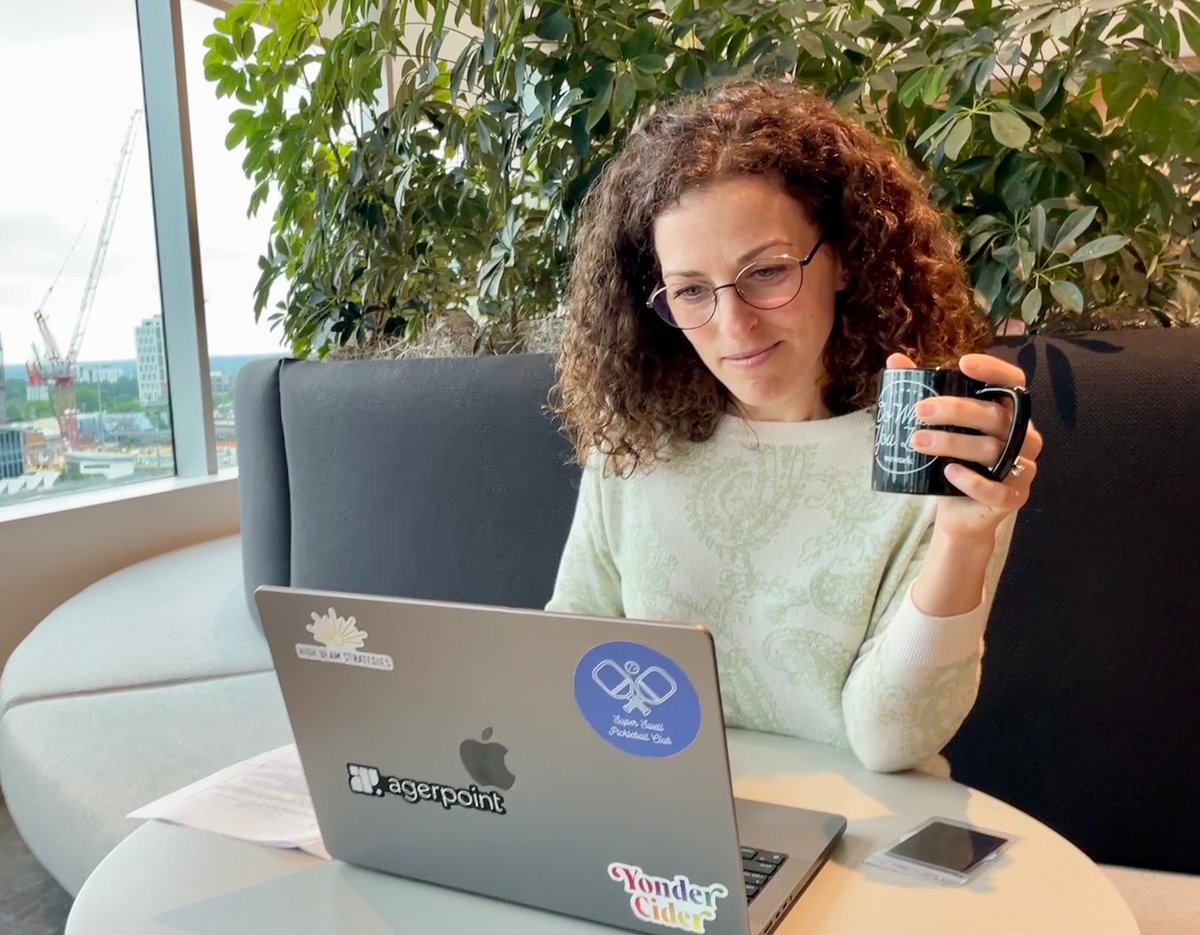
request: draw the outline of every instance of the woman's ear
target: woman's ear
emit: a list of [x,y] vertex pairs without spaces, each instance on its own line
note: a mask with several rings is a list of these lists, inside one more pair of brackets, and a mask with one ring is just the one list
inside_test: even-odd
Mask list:
[[851,281],[850,274],[843,263],[840,256],[835,253],[836,274],[835,278],[836,284],[836,292],[842,292],[849,288]]
[[840,246],[831,238],[826,238],[823,250],[828,251],[829,258],[832,262],[835,286],[835,293],[843,293],[850,287],[852,280],[851,274],[843,258]]

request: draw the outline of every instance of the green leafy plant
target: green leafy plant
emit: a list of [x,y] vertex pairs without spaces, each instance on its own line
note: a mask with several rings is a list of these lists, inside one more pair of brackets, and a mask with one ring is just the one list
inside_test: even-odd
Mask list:
[[271,314],[299,354],[417,341],[430,328],[452,319],[464,322],[475,351],[502,351],[527,345],[531,325],[560,311],[573,213],[590,184],[642,115],[666,98],[744,76],[782,76],[816,88],[895,143],[928,172],[936,201],[957,219],[981,312],[997,324],[1020,318],[1030,330],[1063,331],[1146,323],[1179,324],[1197,321],[1200,239],[1196,200],[1200,174],[1200,76],[1182,46],[1200,47],[1200,1],[1066,0],[1059,2],[895,0],[667,0],[566,0],[249,0],[217,19],[204,66],[219,95],[236,99],[227,145],[245,147],[244,168],[256,184],[250,211],[277,196],[271,242],[263,255],[254,311],[266,313],[272,288],[286,283],[287,296]]

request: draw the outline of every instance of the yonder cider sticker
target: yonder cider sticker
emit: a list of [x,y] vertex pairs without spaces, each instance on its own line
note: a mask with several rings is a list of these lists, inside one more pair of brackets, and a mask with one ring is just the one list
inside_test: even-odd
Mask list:
[[630,898],[630,906],[636,918],[642,921],[690,932],[705,933],[705,924],[716,919],[718,911],[717,900],[728,896],[728,889],[721,883],[697,886],[686,875],[678,874],[672,879],[646,874],[640,866],[616,862],[608,865],[609,878],[621,883]]

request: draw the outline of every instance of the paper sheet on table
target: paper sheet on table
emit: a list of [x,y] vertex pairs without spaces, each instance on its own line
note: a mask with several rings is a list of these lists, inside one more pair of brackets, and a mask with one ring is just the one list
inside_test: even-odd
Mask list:
[[326,860],[331,859],[324,847],[302,768],[295,745],[291,744],[249,759],[222,770],[130,813],[129,818],[153,819],[216,833],[258,844],[282,848],[296,848]]

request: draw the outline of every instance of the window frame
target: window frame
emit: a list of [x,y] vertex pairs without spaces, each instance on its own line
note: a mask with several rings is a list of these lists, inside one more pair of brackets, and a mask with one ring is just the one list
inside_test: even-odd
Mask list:
[[175,475],[0,506],[0,526],[37,517],[88,509],[94,506],[146,497],[164,496],[197,485],[223,485],[237,480],[237,466],[221,468],[218,461],[208,345],[186,75],[182,11],[184,3],[197,3],[223,13],[235,6],[235,0],[135,0],[155,234],[175,470]]
[[150,171],[173,444],[177,476],[183,479],[217,475],[216,435],[213,415],[209,357],[203,295],[203,276],[199,250],[197,214],[184,56],[181,4],[198,0],[136,0],[136,5]]

